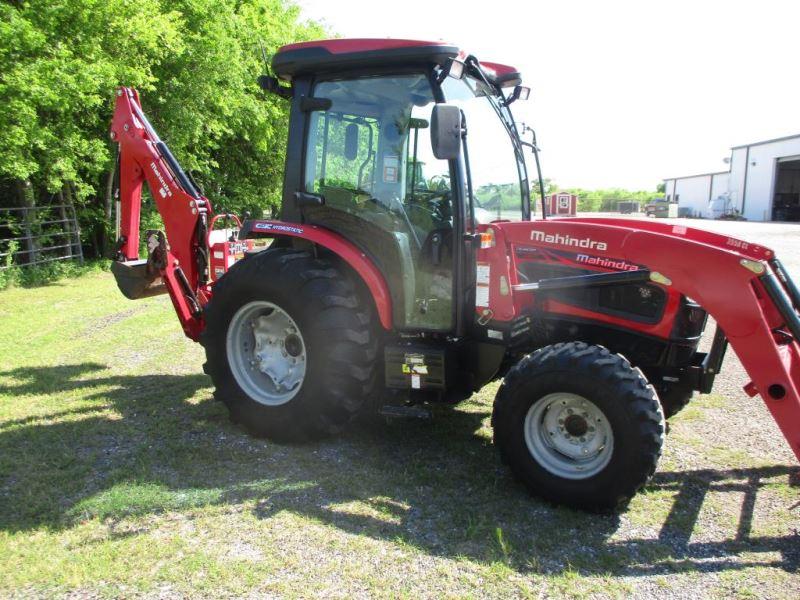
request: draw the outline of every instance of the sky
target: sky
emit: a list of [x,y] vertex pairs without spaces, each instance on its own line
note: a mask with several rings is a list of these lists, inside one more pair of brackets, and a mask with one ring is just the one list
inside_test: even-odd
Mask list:
[[796,67],[800,46],[800,2],[768,0],[749,2],[702,0],[577,1],[571,0],[484,2],[444,2],[416,0],[298,0],[303,17],[322,22],[329,30],[343,37],[403,38],[448,41],[486,61],[511,64],[523,73],[524,84],[532,89],[530,100],[514,104],[516,118],[536,127],[544,175],[562,187],[654,189],[664,178],[727,170],[722,158],[729,156],[731,146],[800,133],[800,71]]

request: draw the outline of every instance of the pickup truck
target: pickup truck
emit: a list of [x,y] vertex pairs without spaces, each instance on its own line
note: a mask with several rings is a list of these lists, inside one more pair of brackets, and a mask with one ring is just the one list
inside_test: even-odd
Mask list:
[[670,203],[665,200],[657,200],[647,204],[644,208],[645,215],[649,217],[666,218],[671,217],[673,218],[678,216],[678,205],[675,203]]

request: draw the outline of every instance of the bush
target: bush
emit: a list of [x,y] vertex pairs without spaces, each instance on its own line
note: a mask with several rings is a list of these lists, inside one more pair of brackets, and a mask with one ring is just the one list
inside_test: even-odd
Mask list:
[[19,268],[13,265],[13,255],[19,248],[18,242],[14,241],[10,241],[7,250],[7,255],[2,257],[0,264],[0,291],[15,284],[18,278],[18,274]]
[[81,264],[73,260],[65,261],[56,261],[30,266],[19,266],[11,264],[10,257],[3,257],[3,268],[0,272],[0,291],[14,286],[29,287],[37,287],[50,284],[62,279],[76,277],[94,272],[107,271],[110,261],[106,259],[94,259]]

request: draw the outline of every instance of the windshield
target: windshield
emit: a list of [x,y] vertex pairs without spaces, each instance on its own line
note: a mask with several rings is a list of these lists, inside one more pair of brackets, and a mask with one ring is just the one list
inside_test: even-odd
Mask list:
[[496,220],[520,221],[528,218],[528,184],[523,152],[518,139],[510,110],[502,104],[502,100],[493,94],[486,85],[469,77],[460,80],[446,78],[442,86],[447,102],[461,108],[465,116],[468,134],[469,165],[475,202],[475,218],[478,223],[486,223]]

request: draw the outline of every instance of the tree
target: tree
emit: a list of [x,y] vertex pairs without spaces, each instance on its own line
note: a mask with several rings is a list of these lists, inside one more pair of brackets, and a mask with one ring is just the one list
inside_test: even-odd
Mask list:
[[214,205],[237,209],[261,210],[277,201],[284,159],[287,106],[281,99],[266,96],[256,85],[256,77],[264,71],[259,45],[270,54],[283,44],[322,36],[323,30],[316,24],[298,22],[299,9],[283,0],[66,0],[57,2],[26,0],[0,4],[0,148],[0,189],[15,189],[16,182],[30,183],[38,198],[61,192],[74,197],[87,239],[98,239],[110,226],[106,204],[106,190],[115,150],[108,140],[108,126],[113,108],[114,89],[121,84],[140,89],[145,110],[184,167],[193,171]]

